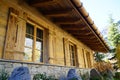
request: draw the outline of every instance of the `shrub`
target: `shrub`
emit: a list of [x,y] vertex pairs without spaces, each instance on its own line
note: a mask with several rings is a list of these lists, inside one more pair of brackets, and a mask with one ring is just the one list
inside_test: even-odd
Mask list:
[[114,78],[116,80],[120,79],[120,72],[116,72]]
[[0,71],[0,80],[8,80],[9,75],[8,72],[3,69],[1,70]]
[[83,74],[80,70],[79,73],[80,71],[80,75],[82,79],[83,80],[88,80],[89,78],[89,72],[83,72]]
[[44,73],[45,74],[38,73],[40,74],[35,74],[33,78],[33,80],[59,80],[54,77],[56,76],[48,76]]

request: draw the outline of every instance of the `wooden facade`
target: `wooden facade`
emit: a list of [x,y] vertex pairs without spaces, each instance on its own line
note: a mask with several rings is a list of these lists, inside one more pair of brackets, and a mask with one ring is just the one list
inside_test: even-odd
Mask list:
[[3,59],[22,61],[41,63],[46,63],[58,65],[69,66],[74,66],[82,68],[91,68],[94,62],[93,57],[93,53],[94,51],[107,52],[108,48],[101,36],[97,30],[94,26],[95,26],[89,15],[85,13],[81,3],[81,5],[80,6],[80,2],[76,2],[79,0],[24,0],[1,0],[0,3],[0,42],[0,58]]

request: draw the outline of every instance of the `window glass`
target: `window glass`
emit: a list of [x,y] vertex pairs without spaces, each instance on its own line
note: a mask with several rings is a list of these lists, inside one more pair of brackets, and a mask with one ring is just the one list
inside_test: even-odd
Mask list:
[[29,36],[28,38],[26,34],[25,42],[25,46],[32,48],[33,44],[33,37],[29,38]]
[[37,39],[36,42],[36,49],[38,49],[38,50],[42,51],[43,42],[41,40]]
[[[43,62],[43,30],[40,29],[28,23],[26,25],[26,31],[25,46],[24,50],[25,54],[25,60],[31,61],[34,60],[36,62]],[[36,30],[35,32],[33,31]]]
[[[36,35],[37,33],[36,42],[36,49],[35,54],[37,55],[36,58],[37,56],[36,61],[40,60],[38,61],[43,62],[43,31],[38,28],[37,29]],[[38,59],[38,57],[39,57],[39,58]]]
[[37,29],[37,38],[38,38],[42,40],[43,38],[43,31],[38,28]]
[[38,62],[43,62],[43,53],[39,50],[36,49],[35,52],[36,56],[35,54],[35,61]]
[[70,57],[71,66],[76,66],[76,62],[77,64],[76,60],[77,61],[75,54],[76,56],[76,48],[74,44],[70,43],[69,47]]
[[26,33],[32,35],[34,34],[34,26],[28,23],[26,25]]
[[24,51],[25,53],[24,60],[32,61],[32,49],[31,48],[27,48],[25,47]]

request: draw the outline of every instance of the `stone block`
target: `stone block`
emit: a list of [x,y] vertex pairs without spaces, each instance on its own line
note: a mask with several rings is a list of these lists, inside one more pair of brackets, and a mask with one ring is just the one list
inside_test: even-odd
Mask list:
[[5,68],[13,68],[13,63],[11,63],[7,62],[6,64],[5,62]]
[[14,69],[11,75],[8,80],[31,80],[31,75],[30,77],[29,69],[26,67],[18,67]]
[[0,70],[3,69],[4,69],[4,65],[0,65]]
[[80,76],[78,76],[75,69],[71,69],[68,71],[67,78],[66,80],[82,80]]
[[18,63],[13,63],[13,68],[14,68],[22,66],[22,64]]
[[90,80],[102,80],[102,77],[100,73],[95,69],[91,69],[90,74]]

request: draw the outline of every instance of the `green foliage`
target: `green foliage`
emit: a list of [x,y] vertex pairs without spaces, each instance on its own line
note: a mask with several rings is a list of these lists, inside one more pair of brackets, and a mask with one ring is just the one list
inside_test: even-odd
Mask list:
[[114,78],[114,80],[120,80],[115,78]]
[[118,29],[120,24],[116,22],[116,24],[114,21],[111,15],[109,18],[108,32],[108,39],[109,45],[115,48],[120,41],[120,34],[119,29]]
[[47,76],[44,72],[44,74],[39,73],[39,74],[34,75],[33,80],[58,80],[54,77],[56,76]]
[[55,76],[49,76],[48,75],[47,80],[59,80],[55,78]]
[[116,48],[116,59],[117,57],[119,68],[120,66],[120,44],[118,44]]
[[114,78],[114,80],[119,80],[120,78],[120,72],[116,72]]
[[90,78],[90,80],[101,80],[101,79],[97,77],[94,77]]
[[95,60],[97,62],[104,61],[102,60],[105,56],[104,55],[97,52],[94,54]]
[[75,78],[71,78],[73,79],[68,79],[71,80],[79,80]]
[[45,80],[47,79],[47,78],[46,74],[36,74],[35,76],[34,74],[33,80],[42,80],[40,79]]
[[120,21],[116,22],[114,20],[110,14],[109,20],[108,31],[108,37],[107,35],[108,41],[108,45],[112,47],[110,48],[114,48],[109,51],[114,54],[115,55],[116,55],[114,58],[116,57],[118,59],[118,63],[120,67],[120,52],[118,52],[118,44],[120,44]]
[[82,79],[83,80],[88,80],[89,78],[89,73],[88,72],[82,73],[80,70],[80,75]]
[[0,71],[0,80],[8,80],[9,75],[8,72],[3,69],[1,70]]

